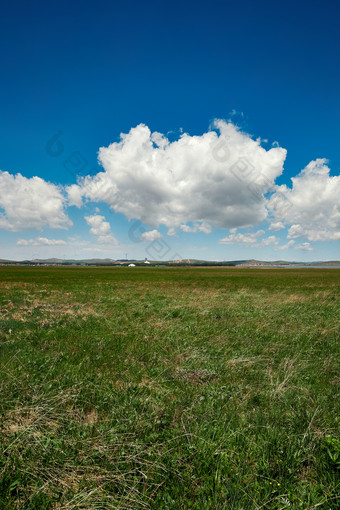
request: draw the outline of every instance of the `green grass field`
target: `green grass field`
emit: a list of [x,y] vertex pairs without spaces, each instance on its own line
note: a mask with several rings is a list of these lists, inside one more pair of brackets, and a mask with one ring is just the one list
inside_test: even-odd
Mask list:
[[314,269],[281,270],[221,268],[0,268],[0,356],[1,398],[0,509],[149,509],[340,509],[339,488],[340,445],[339,434],[339,404],[340,270]]

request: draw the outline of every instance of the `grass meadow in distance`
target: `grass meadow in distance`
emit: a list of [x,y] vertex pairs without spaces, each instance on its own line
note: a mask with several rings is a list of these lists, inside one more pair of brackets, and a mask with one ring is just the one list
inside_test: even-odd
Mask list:
[[316,508],[331,510],[340,508],[339,491],[340,444],[339,435],[339,303],[340,269],[134,268],[0,268],[0,439],[0,506],[1,510],[24,509],[308,509]]

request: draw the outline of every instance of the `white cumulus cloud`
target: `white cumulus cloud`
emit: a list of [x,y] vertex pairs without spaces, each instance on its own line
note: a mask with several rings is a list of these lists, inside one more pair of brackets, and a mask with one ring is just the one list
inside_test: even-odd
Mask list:
[[262,235],[266,232],[264,230],[260,230],[254,233],[248,233],[244,234],[240,233],[236,233],[233,229],[233,232],[224,238],[219,241],[220,244],[235,244],[239,243],[246,244],[253,244],[257,242],[259,237],[264,236]]
[[66,245],[67,243],[63,240],[58,240],[50,239],[43,237],[36,237],[38,238],[30,239],[19,239],[16,244],[20,246],[55,246]]
[[269,200],[269,208],[276,220],[290,226],[288,233],[288,238],[293,239],[304,236],[310,241],[340,240],[340,176],[330,176],[330,170],[325,159],[318,159],[309,163],[296,177],[292,178],[292,188],[288,188],[286,185],[278,186],[276,191]]
[[262,239],[260,242],[255,244],[255,245],[253,246],[258,247],[277,246],[279,243],[279,239],[275,236],[269,236],[269,237]]
[[271,231],[277,231],[284,228],[284,224],[280,221],[281,222],[274,222],[270,224],[269,229]]
[[313,249],[309,242],[305,242],[295,246],[295,249],[298,250],[308,251],[312,251]]
[[288,241],[286,244],[285,244],[277,247],[277,249],[281,250],[285,250],[291,248],[295,243],[295,241],[293,240]]
[[167,236],[172,237],[176,236],[176,232],[175,228],[171,227],[172,228],[168,229],[167,234]]
[[160,232],[155,229],[154,230],[143,232],[140,237],[140,240],[153,242],[154,241],[162,238],[162,236]]
[[10,230],[15,232],[28,229],[40,229],[46,226],[57,229],[63,228],[67,228],[73,224],[64,212],[65,198],[62,193],[61,188],[38,177],[26,178],[20,174],[13,175],[7,172],[0,171],[0,229]]
[[82,206],[83,202],[82,203],[82,198],[81,191],[78,185],[74,184],[70,186],[68,186],[65,188],[68,195],[68,205],[71,206],[75,206],[79,208]]
[[182,224],[179,226],[180,230],[187,233],[191,233],[202,232],[206,234],[210,234],[212,230],[210,225],[209,224],[205,222],[200,222],[202,223],[195,223],[192,227],[186,224]]
[[104,169],[95,176],[88,176],[79,183],[80,193],[73,186],[70,192],[70,200],[76,204],[80,204],[80,195],[91,201],[105,201],[116,211],[122,213],[130,219],[135,218],[154,228],[162,224],[170,228],[175,228],[192,223],[202,224],[202,231],[209,230],[209,225],[226,228],[255,225],[267,216],[266,201],[263,195],[272,187],[276,178],[282,173],[286,152],[284,148],[276,147],[266,151],[261,145],[260,140],[253,140],[251,136],[238,130],[233,124],[221,120],[214,123],[214,128],[219,132],[209,131],[200,136],[191,136],[184,133],[178,140],[171,142],[161,133],[151,133],[148,127],[142,124],[121,135],[121,140],[99,150],[99,160]]
[[105,221],[105,217],[101,215],[96,214],[91,216],[85,216],[86,221],[90,227],[90,233],[96,237],[98,243],[102,243],[109,244],[107,243],[113,244],[117,244],[118,242],[111,230],[110,222]]

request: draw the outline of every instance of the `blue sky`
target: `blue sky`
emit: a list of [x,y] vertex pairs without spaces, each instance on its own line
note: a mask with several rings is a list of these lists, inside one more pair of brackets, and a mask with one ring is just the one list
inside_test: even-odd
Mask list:
[[[91,1],[30,2],[14,1],[3,3],[0,24],[1,58],[0,109],[0,258],[72,257],[79,258],[104,257],[195,258],[227,260],[245,258],[303,260],[339,259],[340,224],[339,77],[340,37],[338,27],[340,4],[335,1],[284,1],[139,2]],[[227,162],[216,156],[216,147],[224,141],[231,155]],[[251,185],[260,176],[265,178],[260,197],[255,197]],[[235,177],[235,163],[245,160],[250,171]],[[121,142],[120,133],[128,135]]]

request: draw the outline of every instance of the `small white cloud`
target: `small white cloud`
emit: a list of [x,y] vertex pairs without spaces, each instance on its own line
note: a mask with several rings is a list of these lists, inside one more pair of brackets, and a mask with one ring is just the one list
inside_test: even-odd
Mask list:
[[140,239],[144,241],[148,241],[152,242],[159,239],[162,239],[162,236],[160,232],[159,232],[155,229],[156,230],[148,231],[147,231],[141,234]]
[[261,247],[276,246],[279,244],[279,239],[275,236],[270,236],[268,237],[263,239],[258,243],[257,243],[253,246],[257,247]]
[[195,224],[196,230],[202,232],[206,234],[210,234],[212,230],[211,226],[207,223],[203,222],[200,224]]
[[262,236],[265,232],[264,230],[260,230],[254,233],[243,234],[239,233],[232,233],[219,241],[220,244],[249,244],[251,245],[257,242],[258,238]]
[[279,222],[275,222],[270,224],[269,229],[271,231],[277,231],[286,227],[284,225],[281,221]]
[[194,228],[189,226],[190,225],[183,224],[182,223],[179,227],[181,231],[188,233],[195,232],[195,229]]
[[309,242],[305,242],[295,246],[295,249],[298,250],[309,251],[313,251],[313,249]]
[[242,119],[244,116],[244,112],[240,111],[235,110],[237,109],[232,109],[230,113],[229,111],[229,116],[240,116]]
[[305,232],[302,226],[298,224],[294,224],[289,228],[287,237],[288,239],[292,239],[300,237],[304,235],[305,233]]
[[68,196],[68,205],[71,206],[75,206],[79,208],[83,205],[82,196],[81,191],[78,185],[74,184],[65,188]]
[[295,243],[295,241],[293,240],[288,241],[286,244],[285,244],[277,247],[276,249],[280,250],[284,250],[288,249],[294,245]]
[[0,229],[3,229],[16,232],[21,230],[36,229],[40,229],[46,226],[57,229],[65,229],[72,225],[71,221],[64,212],[64,208],[66,200],[62,193],[61,188],[38,177],[26,178],[19,174],[14,175],[0,171],[0,210],[3,209],[0,213]]
[[58,240],[50,239],[42,237],[38,237],[34,239],[19,239],[16,244],[20,246],[55,246],[66,245],[67,243],[63,240]]
[[96,237],[99,243],[112,244],[117,244],[118,242],[114,235],[111,231],[111,228],[109,222],[105,221],[105,217],[97,214],[90,216],[85,216],[86,221],[90,227],[90,233]]
[[168,228],[167,235],[167,236],[174,237],[172,236],[176,236],[176,230],[174,228],[170,228],[169,230]]
[[209,224],[205,222],[200,222],[202,223],[195,222],[193,226],[192,227],[186,224],[181,224],[179,227],[181,231],[188,233],[202,232],[206,234],[210,234],[212,230],[210,225]]

